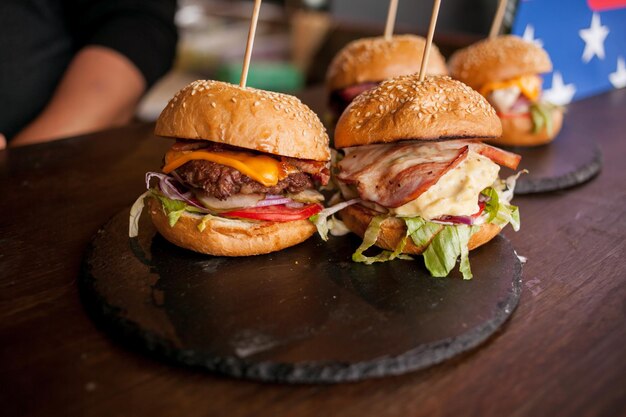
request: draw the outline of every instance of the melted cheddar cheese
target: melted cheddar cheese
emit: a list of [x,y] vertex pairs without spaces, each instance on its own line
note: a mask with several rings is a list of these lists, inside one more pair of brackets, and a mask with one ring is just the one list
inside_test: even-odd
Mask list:
[[515,86],[519,88],[522,94],[532,101],[536,101],[538,99],[541,92],[542,81],[540,77],[536,75],[527,75],[505,81],[491,82],[486,84],[479,90],[480,94],[486,97],[493,91],[499,89],[503,89]]
[[243,152],[224,151],[222,152],[213,152],[204,150],[186,151],[179,151],[169,150],[165,156],[165,164],[162,170],[166,175],[186,163],[192,160],[203,160],[212,162],[231,167],[265,186],[274,186],[281,180],[287,177],[289,173],[288,168],[285,164],[273,158],[263,155],[255,155]]

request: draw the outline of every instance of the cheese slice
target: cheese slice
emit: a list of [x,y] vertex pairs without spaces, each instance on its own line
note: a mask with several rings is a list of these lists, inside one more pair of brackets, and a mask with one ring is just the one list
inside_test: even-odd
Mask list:
[[538,99],[541,92],[542,79],[536,75],[526,75],[520,77],[511,79],[506,81],[491,82],[484,85],[479,91],[485,97],[494,90],[508,88],[514,86],[518,87],[522,93],[530,100],[535,101]]
[[190,151],[175,151],[169,150],[165,156],[165,165],[162,170],[166,175],[186,163],[192,160],[203,160],[212,162],[231,167],[265,186],[274,186],[288,175],[286,168],[280,161],[265,155],[255,155],[242,152],[222,151],[224,152],[214,152],[202,150]]

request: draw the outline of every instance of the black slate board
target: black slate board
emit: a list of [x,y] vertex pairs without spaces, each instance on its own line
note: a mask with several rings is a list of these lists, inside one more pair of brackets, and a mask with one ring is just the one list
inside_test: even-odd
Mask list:
[[[519,168],[526,169],[530,172],[519,177],[515,190],[515,194],[526,194],[553,191],[564,189],[587,182],[600,172],[602,165],[601,153],[593,138],[567,131],[567,125],[562,132],[551,144],[535,147],[502,147],[523,156]],[[504,178],[515,173],[504,167],[500,176]]]
[[326,244],[316,236],[302,244],[273,254],[242,258],[211,257],[180,249],[156,234],[147,216],[142,216],[139,239],[127,238],[128,211],[119,213],[96,234],[86,254],[79,283],[84,304],[94,319],[117,339],[161,359],[207,369],[225,375],[258,380],[300,383],[329,383],[400,374],[439,363],[484,342],[502,325],[515,309],[521,293],[521,265],[509,241],[500,235],[487,245],[472,252],[470,257],[475,278],[464,282],[457,272],[445,279],[429,277],[420,257],[414,261],[396,261],[369,266],[353,263],[349,257],[359,242],[355,236],[334,237]]

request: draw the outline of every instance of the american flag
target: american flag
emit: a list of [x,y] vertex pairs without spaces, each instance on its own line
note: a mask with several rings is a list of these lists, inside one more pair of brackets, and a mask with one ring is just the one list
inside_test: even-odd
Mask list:
[[565,105],[572,101],[615,88],[626,88],[626,0],[521,0],[518,5],[512,29],[512,33],[544,47],[549,53],[553,63],[553,72],[544,75],[544,98],[556,104]]

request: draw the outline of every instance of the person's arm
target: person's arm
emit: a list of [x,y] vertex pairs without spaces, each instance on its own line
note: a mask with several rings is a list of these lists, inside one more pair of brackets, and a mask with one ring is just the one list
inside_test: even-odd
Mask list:
[[68,28],[79,51],[70,64],[51,100],[37,118],[10,141],[10,146],[17,146],[91,131],[125,123],[131,118],[136,104],[142,92],[156,82],[171,66],[174,58],[177,35],[174,19],[177,0],[64,0],[63,5]]
[[51,100],[42,113],[10,141],[10,146],[18,146],[71,136],[127,123],[132,117],[136,104],[145,88],[145,82],[141,73],[129,59],[114,50],[99,46],[89,46],[84,48],[75,56]]

